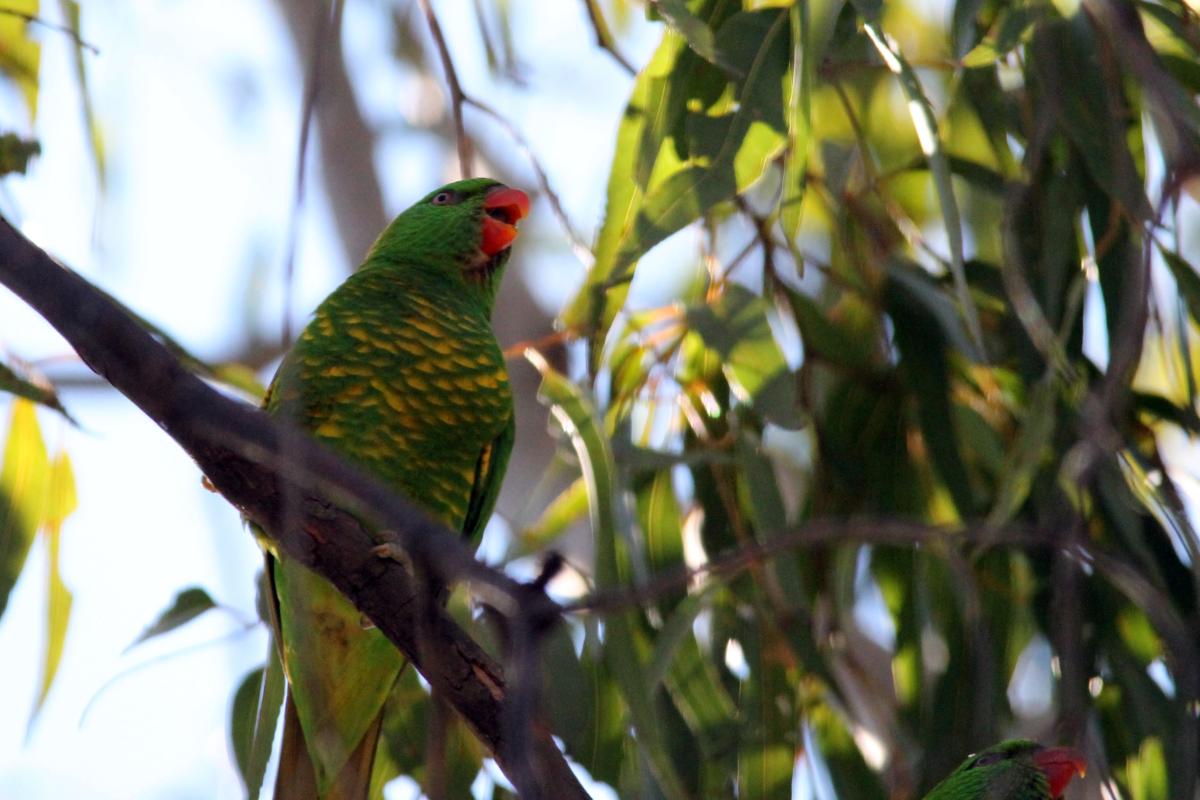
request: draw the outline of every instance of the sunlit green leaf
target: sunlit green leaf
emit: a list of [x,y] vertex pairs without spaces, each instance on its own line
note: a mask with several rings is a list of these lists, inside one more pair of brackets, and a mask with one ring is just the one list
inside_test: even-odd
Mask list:
[[817,73],[833,34],[834,26],[843,5],[843,0],[821,0],[817,2],[795,3],[790,10],[789,23],[792,53],[790,65],[791,75],[786,101],[787,147],[779,205],[779,218],[785,239],[798,265],[803,265],[796,243],[802,220],[803,198],[807,183],[808,153],[813,126],[812,115],[812,99]]
[[0,13],[0,72],[17,86],[23,95],[31,120],[36,120],[39,86],[40,44],[29,36],[29,20],[39,17],[39,0],[11,0],[5,4],[4,13]]
[[764,300],[739,286],[730,283],[717,299],[708,304],[687,309],[688,326],[700,335],[708,347],[717,352],[730,387],[741,401],[752,405],[769,420],[788,427],[796,427],[799,423],[796,413],[794,388],[786,361],[773,335],[767,319],[767,306]]
[[868,25],[865,29],[886,65],[897,77],[908,100],[908,106],[922,151],[929,160],[937,193],[949,249],[949,264],[962,314],[975,351],[983,351],[983,338],[977,311],[971,298],[965,274],[962,222],[950,175],[950,169],[933,107],[916,73],[892,40],[876,31],[874,26]]
[[78,507],[73,472],[69,459],[65,453],[59,452],[50,465],[47,508],[43,528],[47,550],[47,620],[45,650],[43,656],[41,685],[29,723],[32,727],[47,697],[55,679],[65,643],[72,605],[72,595],[62,579],[60,561],[62,523]]
[[42,436],[33,404],[27,400],[17,399],[12,405],[4,453],[4,462],[0,474],[0,616],[4,614],[10,593],[21,573],[37,529],[46,519],[50,480],[50,461]]
[[578,478],[562,491],[543,511],[536,521],[521,532],[521,542],[523,547],[530,551],[536,550],[552,543],[571,525],[587,514],[588,506],[587,486],[583,478]]
[[1136,756],[1129,758],[1125,765],[1125,780],[1132,800],[1166,800],[1169,796],[1169,781],[1162,743],[1155,738],[1144,741]]
[[655,574],[667,568],[678,566],[683,560],[682,517],[672,483],[671,474],[667,469],[650,474],[634,484],[638,517],[641,525],[649,564]]
[[[618,136],[617,151],[610,176],[605,221],[597,241],[595,263],[581,292],[563,313],[564,323],[587,326],[601,339],[624,300],[633,265],[646,251],[699,217],[717,203],[728,200],[758,180],[786,141],[783,101],[783,81],[789,58],[789,15],[786,8],[734,13],[716,32],[718,49],[739,65],[746,78],[731,83],[731,91],[723,91],[723,78],[708,77],[693,84],[689,69],[676,70],[676,61],[686,61],[683,54],[691,52],[680,35],[669,30],[654,57],[637,81]],[[675,121],[688,100],[682,127]],[[703,60],[693,59],[692,65],[703,72]],[[650,153],[656,156],[652,169],[647,167]],[[638,176],[649,179],[643,192]],[[691,100],[698,100],[702,108],[693,110]],[[662,75],[670,75],[670,83],[663,84]]]

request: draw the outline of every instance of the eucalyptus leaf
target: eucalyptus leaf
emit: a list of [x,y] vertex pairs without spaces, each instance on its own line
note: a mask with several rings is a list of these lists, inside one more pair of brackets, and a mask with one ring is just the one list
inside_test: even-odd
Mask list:
[[126,651],[141,643],[179,628],[206,612],[217,607],[216,603],[204,589],[197,587],[190,587],[179,592],[170,606],[127,647]]

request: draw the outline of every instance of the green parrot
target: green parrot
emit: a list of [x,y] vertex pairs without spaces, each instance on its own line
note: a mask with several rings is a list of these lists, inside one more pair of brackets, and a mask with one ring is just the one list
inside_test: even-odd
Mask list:
[[[263,403],[269,414],[294,421],[324,443],[388,483],[440,521],[477,543],[495,504],[514,438],[513,403],[504,360],[490,323],[496,292],[518,228],[530,205],[527,194],[489,179],[470,179],[439,187],[397,217],[378,238],[360,268],[324,301],[281,364]],[[360,613],[327,581],[293,560],[268,552],[267,574],[275,594],[276,632],[288,688],[276,798],[360,799],[383,784],[372,774],[386,703],[406,660],[380,632],[364,625]]]
[[1015,739],[1003,742],[969,757],[953,772],[926,795],[924,800],[1052,800],[1060,797],[1075,775],[1085,775],[1086,763],[1079,753],[1069,748],[1046,748],[1032,741]]

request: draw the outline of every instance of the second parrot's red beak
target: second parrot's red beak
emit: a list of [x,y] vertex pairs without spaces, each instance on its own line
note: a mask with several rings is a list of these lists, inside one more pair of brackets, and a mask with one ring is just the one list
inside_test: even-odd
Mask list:
[[523,191],[505,186],[497,186],[489,190],[484,199],[484,214],[480,248],[488,256],[493,256],[510,246],[517,236],[517,222],[526,216],[529,210],[529,198]]
[[1032,755],[1033,763],[1048,777],[1050,796],[1054,798],[1060,797],[1074,777],[1086,775],[1086,762],[1079,752],[1067,747],[1043,748]]

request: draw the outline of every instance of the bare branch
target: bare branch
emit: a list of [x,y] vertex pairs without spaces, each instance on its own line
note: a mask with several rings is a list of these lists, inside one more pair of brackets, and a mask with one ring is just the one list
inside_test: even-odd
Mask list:
[[550,185],[549,180],[539,160],[525,138],[512,122],[493,108],[471,96],[463,94],[462,101],[494,119],[508,132],[528,159],[534,171],[540,189],[550,203],[552,210],[568,238],[575,254],[589,270],[595,259],[591,249],[573,228],[557,194]]
[[464,128],[462,110],[465,98],[439,22],[428,0],[418,0],[442,64],[444,75],[450,94],[450,104],[455,130],[460,169],[463,179],[473,176],[473,160],[470,142]]

